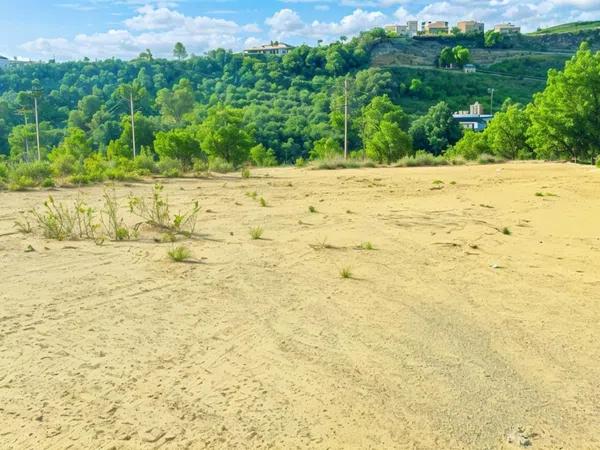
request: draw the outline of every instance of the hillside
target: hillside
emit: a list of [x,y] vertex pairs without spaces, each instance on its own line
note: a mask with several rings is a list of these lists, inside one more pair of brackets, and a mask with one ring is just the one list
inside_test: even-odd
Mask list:
[[576,22],[564,24],[559,25],[539,30],[529,34],[534,36],[539,35],[543,35],[565,33],[576,33],[584,31],[595,30],[600,29],[600,21],[585,21],[583,22]]

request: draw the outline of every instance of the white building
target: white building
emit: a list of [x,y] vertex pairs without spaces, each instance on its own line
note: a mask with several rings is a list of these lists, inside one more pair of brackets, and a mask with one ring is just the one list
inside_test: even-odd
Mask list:
[[521,32],[521,28],[510,23],[505,23],[507,24],[499,24],[494,27],[494,31],[501,34],[518,34]]
[[458,111],[453,114],[453,118],[460,124],[462,128],[479,132],[484,130],[487,126],[489,122],[494,116],[489,114],[484,114],[484,107],[478,102],[477,102],[469,106],[469,111]]
[[476,66],[472,64],[466,64],[463,69],[464,73],[476,73],[477,71]]
[[250,55],[255,54],[265,54],[280,55],[284,55],[290,52],[294,47],[284,43],[280,42],[272,42],[268,44],[257,47],[249,48],[243,52]]
[[0,70],[3,70],[7,68],[11,65],[11,63],[9,59],[3,56],[0,56]]
[[406,25],[395,24],[387,25],[383,28],[388,32],[394,33],[400,36],[406,36],[413,37],[418,34],[418,21],[408,21]]

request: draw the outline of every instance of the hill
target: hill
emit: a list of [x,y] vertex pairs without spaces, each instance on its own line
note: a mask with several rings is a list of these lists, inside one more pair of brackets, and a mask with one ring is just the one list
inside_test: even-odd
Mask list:
[[556,34],[565,33],[576,33],[600,29],[600,21],[585,21],[581,22],[576,22],[564,24],[559,25],[539,30],[529,34],[533,36],[540,35]]

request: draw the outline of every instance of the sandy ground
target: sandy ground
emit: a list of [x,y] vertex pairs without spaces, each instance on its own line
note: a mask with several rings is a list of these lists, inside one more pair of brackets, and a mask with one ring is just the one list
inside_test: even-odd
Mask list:
[[[589,167],[527,163],[496,166],[398,169],[370,169],[327,172],[292,169],[255,170],[253,179],[222,175],[212,180],[167,180],[165,189],[176,209],[199,199],[203,209],[198,228],[203,237],[188,242],[195,261],[176,265],[165,256],[170,244],[154,243],[145,230],[140,241],[120,243],[60,242],[14,233],[13,222],[20,212],[42,204],[48,192],[0,193],[0,449],[66,448],[344,448],[479,449],[512,448],[531,443],[535,449],[600,449],[600,171]],[[118,185],[119,196],[148,195],[152,184]],[[103,187],[89,187],[80,191],[89,202],[97,205]],[[77,189],[52,192],[60,202],[74,199]],[[248,229],[262,225],[265,239],[251,241]],[[253,190],[266,199],[266,208],[245,194]],[[340,268],[350,266],[354,279],[341,279]],[[372,252],[355,248],[367,240],[376,247]],[[536,197],[536,191],[556,195]]]

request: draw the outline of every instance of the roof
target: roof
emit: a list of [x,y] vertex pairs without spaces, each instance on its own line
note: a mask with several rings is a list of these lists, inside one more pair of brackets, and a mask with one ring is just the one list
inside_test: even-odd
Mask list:
[[253,51],[268,50],[287,49],[291,49],[295,47],[289,45],[285,43],[279,42],[280,43],[272,44],[267,44],[256,47],[254,47],[246,49],[246,51]]
[[517,28],[517,26],[510,23],[505,23],[501,24],[495,25],[495,27],[510,28]]
[[425,25],[428,26],[430,28],[446,28],[448,27],[448,23],[443,21],[438,21],[434,22],[431,22]]
[[456,119],[484,119],[482,120],[494,118],[494,116],[489,114],[480,114],[482,115],[476,114],[464,114],[454,113],[453,116]]

